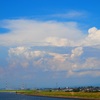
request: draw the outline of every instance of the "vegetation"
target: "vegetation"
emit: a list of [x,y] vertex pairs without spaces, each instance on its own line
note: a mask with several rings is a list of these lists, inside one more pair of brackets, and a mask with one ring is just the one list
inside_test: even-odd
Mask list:
[[56,91],[48,90],[0,90],[0,92],[16,92],[18,94],[32,95],[35,96],[43,96],[56,97],[70,98],[82,98],[82,100],[86,98],[88,98],[85,100],[87,100],[91,99],[89,100],[93,99],[96,100],[94,99],[100,100],[100,92],[70,92],[58,91],[54,90]]
[[84,98],[97,99],[95,98],[100,99],[100,92],[71,92],[57,91],[50,91],[52,90],[48,91],[45,91],[41,90],[43,91],[32,90],[34,91],[30,90],[26,90],[22,91],[17,91],[17,93],[28,95],[42,96],[46,96],[55,97],[63,97],[68,98],[66,97],[75,98]]

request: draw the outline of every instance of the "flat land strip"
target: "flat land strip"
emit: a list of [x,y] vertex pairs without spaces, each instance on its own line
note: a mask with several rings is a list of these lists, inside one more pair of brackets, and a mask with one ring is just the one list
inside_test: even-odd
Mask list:
[[70,98],[82,98],[87,100],[91,99],[89,100],[95,99],[96,100],[100,100],[100,92],[71,92],[57,91],[51,91],[53,92],[49,91],[35,91],[29,90],[31,91],[17,91],[18,93],[28,95],[42,96],[56,97]]
[[82,100],[93,100],[91,99],[96,100],[100,100],[100,92],[71,92],[57,91],[51,91],[37,90],[5,90],[7,91],[0,90],[0,92],[16,92],[17,94],[21,94],[35,96],[43,96],[54,97],[67,98],[80,98]]

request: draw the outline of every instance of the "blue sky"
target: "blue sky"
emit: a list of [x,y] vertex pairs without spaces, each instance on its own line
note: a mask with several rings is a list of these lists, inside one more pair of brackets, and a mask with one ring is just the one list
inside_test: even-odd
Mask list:
[[47,87],[55,87],[82,86],[86,86],[91,85],[96,86],[100,86],[100,28],[100,22],[99,24],[100,17],[99,13],[100,9],[99,5],[100,1],[98,0],[42,0],[0,0],[0,88],[22,88],[24,83],[24,87],[28,88]]

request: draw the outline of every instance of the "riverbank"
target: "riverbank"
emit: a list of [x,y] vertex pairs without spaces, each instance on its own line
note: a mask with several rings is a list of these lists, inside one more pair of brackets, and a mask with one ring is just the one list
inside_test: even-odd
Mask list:
[[71,92],[57,91],[51,91],[53,92],[49,91],[44,91],[30,90],[21,90],[23,91],[20,90],[15,92],[18,94],[21,94],[33,96],[42,96],[51,97],[55,98],[53,97],[60,98],[74,98],[82,100],[100,100],[100,92]]

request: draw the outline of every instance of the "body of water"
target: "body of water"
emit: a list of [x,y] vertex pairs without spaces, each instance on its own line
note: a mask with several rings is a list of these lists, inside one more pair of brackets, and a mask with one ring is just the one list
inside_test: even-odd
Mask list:
[[78,99],[70,99],[60,98],[56,98],[44,97],[36,96],[32,96],[22,95],[14,93],[0,93],[0,100],[80,100]]

